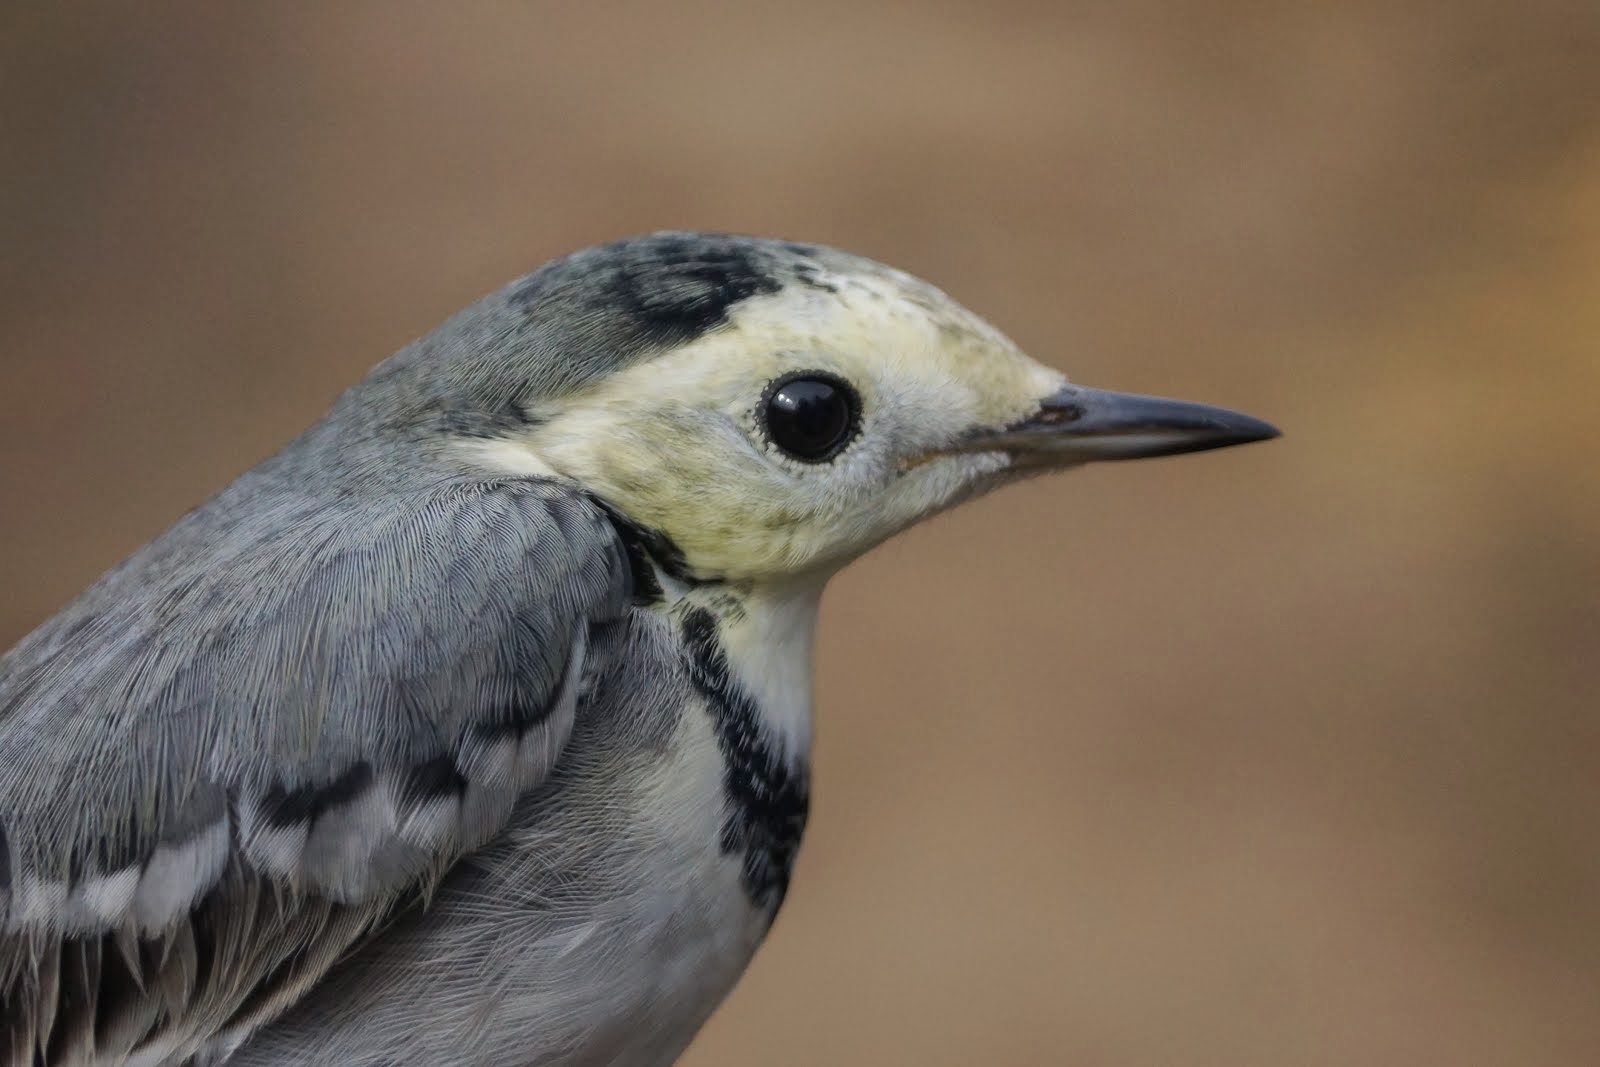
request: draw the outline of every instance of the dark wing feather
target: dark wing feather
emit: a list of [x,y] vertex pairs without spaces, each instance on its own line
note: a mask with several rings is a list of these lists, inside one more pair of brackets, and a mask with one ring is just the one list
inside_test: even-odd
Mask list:
[[223,1032],[256,1025],[293,1001],[401,899],[419,891],[501,828],[517,797],[544,778],[572,730],[589,624],[617,615],[627,600],[627,565],[605,516],[583,497],[550,483],[436,484],[414,492],[313,494],[269,476],[249,476],[114,572],[0,661],[0,1063],[66,1063],[138,1049],[181,1058]]

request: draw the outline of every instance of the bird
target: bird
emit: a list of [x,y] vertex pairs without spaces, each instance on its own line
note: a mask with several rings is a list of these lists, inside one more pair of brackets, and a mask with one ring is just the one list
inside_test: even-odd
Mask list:
[[729,234],[665,231],[599,244],[558,258],[475,303],[379,364],[310,428],[102,577],[0,659],[0,1064],[36,1066],[653,1067],[674,1062],[745,970],[786,897],[809,808],[813,646],[823,586],[843,566],[916,522],[1009,483],[1085,464],[1201,451],[1277,437],[1269,423],[1224,408],[1077,386],[931,284],[880,262],[823,245]]

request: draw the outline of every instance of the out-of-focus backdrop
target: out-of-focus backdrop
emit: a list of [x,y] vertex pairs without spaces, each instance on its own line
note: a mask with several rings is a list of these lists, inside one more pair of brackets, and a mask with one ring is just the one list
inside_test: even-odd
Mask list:
[[298,431],[370,365],[478,295],[570,248],[651,228],[718,228],[837,243],[927,276],[1083,383],[1225,403],[1279,422],[1283,440],[1230,452],[1090,470],[1013,490],[921,528],[849,569],[825,600],[814,822],[787,908],[746,979],[689,1054],[690,1065],[1582,1064],[1600,1062],[1600,9],[1593,1],[1096,4],[951,3],[382,5],[8,5],[0,30],[0,641],[8,645],[118,559]]

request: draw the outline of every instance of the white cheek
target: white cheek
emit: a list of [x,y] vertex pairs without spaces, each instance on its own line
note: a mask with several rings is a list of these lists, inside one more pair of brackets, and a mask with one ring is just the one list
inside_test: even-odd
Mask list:
[[927,464],[903,478],[894,496],[896,509],[907,524],[988,491],[999,484],[1000,476],[1011,464],[1005,455],[997,453],[976,453],[946,457]]
[[922,520],[990,490],[1003,482],[1010,461],[1001,454],[980,453],[945,457],[925,464],[900,476],[877,494],[871,506],[854,510],[845,517],[838,532],[838,539],[850,556],[864,552]]

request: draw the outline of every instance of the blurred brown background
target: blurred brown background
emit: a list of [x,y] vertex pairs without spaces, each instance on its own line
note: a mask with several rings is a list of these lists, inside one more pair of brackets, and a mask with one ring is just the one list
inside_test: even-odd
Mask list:
[[298,431],[366,367],[480,294],[561,251],[663,226],[732,229],[836,243],[926,275],[1083,383],[1225,403],[1279,422],[1284,440],[1235,452],[1096,469],[1014,490],[920,529],[856,565],[831,588],[824,616],[815,819],[790,903],[751,972],[688,1057],[694,1067],[739,1064],[1584,1064],[1600,1062],[1600,167],[1600,7],[1593,3],[951,3],[327,5],[6,5],[0,33],[0,642],[9,644],[113,562]]

